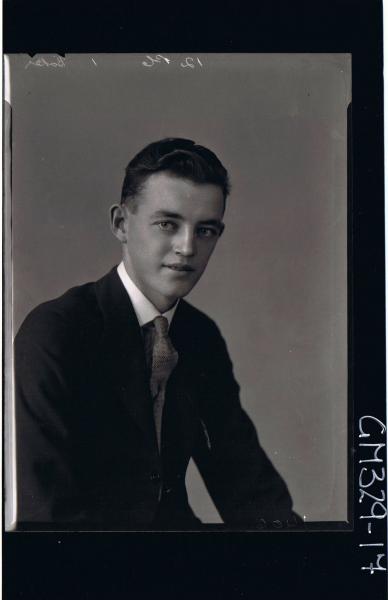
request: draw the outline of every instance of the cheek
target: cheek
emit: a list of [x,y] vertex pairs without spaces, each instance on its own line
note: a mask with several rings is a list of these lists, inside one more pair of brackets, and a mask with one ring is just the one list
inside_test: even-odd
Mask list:
[[138,253],[141,260],[148,263],[153,263],[155,267],[160,265],[165,257],[169,252],[170,248],[170,244],[164,239],[147,238],[138,248]]
[[216,242],[212,243],[203,243],[200,247],[198,254],[202,262],[206,265],[207,262],[210,258],[215,248]]

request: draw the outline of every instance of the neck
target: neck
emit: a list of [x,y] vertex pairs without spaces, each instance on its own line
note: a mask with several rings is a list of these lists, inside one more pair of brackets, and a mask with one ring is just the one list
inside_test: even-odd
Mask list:
[[162,314],[168,311],[174,307],[178,300],[178,298],[174,297],[170,298],[158,293],[149,293],[138,279],[133,271],[129,262],[123,256],[123,261],[126,272],[128,276],[141,292],[153,305],[158,311]]
[[169,299],[163,298],[160,302],[159,300],[150,298],[144,294],[162,315],[174,307],[177,301],[176,297],[170,301]]

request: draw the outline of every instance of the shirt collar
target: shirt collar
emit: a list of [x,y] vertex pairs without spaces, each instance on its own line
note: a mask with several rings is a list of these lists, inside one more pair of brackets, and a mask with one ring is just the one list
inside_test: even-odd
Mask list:
[[140,327],[154,320],[154,318],[161,315],[167,318],[170,327],[170,325],[179,301],[179,299],[170,310],[164,313],[160,313],[154,305],[150,301],[140,290],[128,275],[123,262],[121,262],[117,268],[117,272],[129,296],[137,317]]

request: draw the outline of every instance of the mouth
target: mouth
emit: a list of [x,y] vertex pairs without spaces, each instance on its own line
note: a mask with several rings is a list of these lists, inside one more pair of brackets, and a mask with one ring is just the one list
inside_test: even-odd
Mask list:
[[171,263],[173,264],[169,264],[163,265],[163,266],[173,271],[180,272],[193,272],[196,270],[188,264],[182,263]]

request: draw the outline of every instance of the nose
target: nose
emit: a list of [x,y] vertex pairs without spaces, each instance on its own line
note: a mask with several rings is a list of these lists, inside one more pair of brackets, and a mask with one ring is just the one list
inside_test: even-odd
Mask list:
[[196,251],[196,244],[194,232],[188,228],[183,230],[182,230],[175,240],[174,250],[177,255],[185,256],[189,257],[195,255]]

